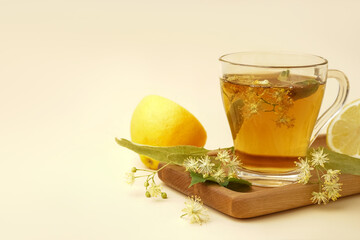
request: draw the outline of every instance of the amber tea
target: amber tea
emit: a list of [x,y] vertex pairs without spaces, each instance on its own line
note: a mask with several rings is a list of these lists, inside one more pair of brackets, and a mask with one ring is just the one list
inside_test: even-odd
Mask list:
[[290,75],[288,70],[274,74],[225,74],[221,79],[221,87],[224,106],[231,130],[236,153],[241,160],[245,169],[267,173],[278,173],[291,171],[296,169],[294,162],[300,157],[305,156],[313,129],[317,119],[326,85],[313,77],[297,75]]
[[[324,58],[314,55],[284,52],[239,52],[222,55],[219,59],[221,66],[221,87],[224,106],[231,130],[236,153],[243,163],[243,168],[238,171],[238,177],[248,179],[255,185],[267,187],[277,187],[297,182],[301,176],[299,167],[294,164],[301,157],[305,157],[308,148],[318,135],[321,130],[338,112],[345,102],[348,94],[349,86],[347,78],[341,71],[328,69],[328,61]],[[319,111],[323,97],[326,83],[328,79],[336,79],[339,85],[338,94],[333,104],[318,118]]]

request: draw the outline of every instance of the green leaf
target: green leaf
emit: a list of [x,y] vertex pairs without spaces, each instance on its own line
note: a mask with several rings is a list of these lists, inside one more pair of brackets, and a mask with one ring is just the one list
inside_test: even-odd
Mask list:
[[216,179],[210,176],[205,178],[204,178],[202,174],[197,173],[193,172],[190,172],[191,180],[191,184],[190,182],[189,188],[195,184],[199,183],[203,183],[207,181],[214,182],[220,185],[221,186],[226,187],[232,190],[237,191],[242,191],[240,192],[248,191],[250,188],[251,184],[250,182],[243,179],[235,178],[230,178],[224,181],[225,182],[220,182],[216,181]]
[[143,155],[164,163],[170,163],[174,164],[181,165],[186,158],[190,156],[197,157],[203,156],[209,152],[207,149],[193,146],[187,146],[183,145],[179,146],[165,147],[152,146],[137,144],[123,138],[119,139],[115,138],[116,141],[120,146],[125,147],[141,155]]
[[243,179],[237,178],[231,178],[227,181],[229,181],[229,183],[236,183],[245,185],[249,186],[253,185],[248,181]]
[[241,192],[247,192],[251,190],[251,183],[243,179],[234,178],[230,178],[232,179],[229,179],[229,182],[226,187],[227,188],[234,191]]
[[290,70],[284,70],[286,71],[282,71],[279,75],[277,79],[280,81],[287,81],[289,80]]
[[341,173],[347,174],[360,175],[360,159],[358,158],[351,157],[347,155],[338,153],[326,148],[324,148],[324,153],[328,154],[329,162],[325,164],[326,169],[341,170]]
[[243,108],[244,104],[243,100],[242,99],[238,99],[231,104],[227,113],[227,116],[233,139],[235,139],[237,134],[240,130],[244,120],[241,109]]
[[191,180],[191,184],[190,182],[189,188],[195,184],[200,183],[204,183],[207,179],[203,177],[203,175],[198,173],[192,172],[190,172]]
[[318,89],[320,85],[320,83],[314,79],[310,79],[300,82],[294,83],[294,87],[292,89],[291,88],[290,95],[293,99],[294,100],[305,98],[315,93]]

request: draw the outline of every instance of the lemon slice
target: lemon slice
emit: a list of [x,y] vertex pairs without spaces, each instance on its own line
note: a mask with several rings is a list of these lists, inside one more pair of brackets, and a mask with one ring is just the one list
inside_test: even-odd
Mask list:
[[342,110],[331,122],[327,130],[327,144],[330,149],[337,152],[351,156],[359,158],[360,156],[360,98],[346,105]]

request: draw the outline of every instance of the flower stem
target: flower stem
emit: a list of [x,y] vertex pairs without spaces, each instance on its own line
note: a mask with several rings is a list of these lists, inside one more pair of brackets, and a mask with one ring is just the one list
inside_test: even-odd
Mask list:
[[321,182],[322,184],[321,177],[320,176],[318,167],[315,167],[315,168],[317,175],[319,183],[319,192],[321,192]]
[[171,163],[168,163],[166,164],[157,170],[155,171],[157,172],[161,170],[170,164]]
[[157,172],[155,170],[143,169],[137,169],[137,171],[142,171],[154,173]]
[[135,176],[135,178],[147,177],[151,175],[138,175],[140,176]]

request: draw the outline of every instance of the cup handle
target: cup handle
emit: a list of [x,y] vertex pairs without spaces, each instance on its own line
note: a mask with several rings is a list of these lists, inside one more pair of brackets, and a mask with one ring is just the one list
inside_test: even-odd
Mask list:
[[339,84],[339,87],[338,94],[334,102],[318,119],[315,124],[309,146],[310,146],[319,134],[321,129],[327,124],[339,113],[341,108],[344,104],[347,98],[349,90],[349,83],[347,78],[346,75],[342,72],[338,70],[329,69],[328,72],[328,79],[332,78],[337,80]]

